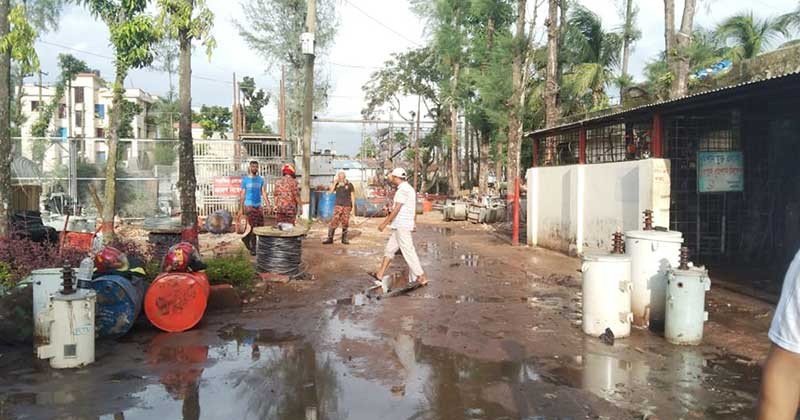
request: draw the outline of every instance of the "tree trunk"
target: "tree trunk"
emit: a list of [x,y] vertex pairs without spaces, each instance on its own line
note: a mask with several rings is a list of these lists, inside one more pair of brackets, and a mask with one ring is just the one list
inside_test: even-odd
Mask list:
[[117,154],[119,138],[119,131],[124,98],[124,82],[126,75],[126,71],[118,68],[116,74],[113,89],[112,105],[109,117],[109,128],[107,142],[107,150],[106,175],[103,210],[102,216],[103,222],[103,232],[106,238],[111,238],[114,233],[114,219],[116,207],[116,184]]
[[633,0],[626,0],[626,11],[624,27],[625,27],[623,43],[622,72],[623,78],[627,78],[628,75],[629,61],[631,49],[631,41],[629,32],[633,25],[632,18],[633,20]]
[[456,195],[460,192],[461,188],[458,166],[459,155],[458,122],[458,111],[456,101],[458,80],[459,78],[460,63],[456,62],[453,67],[454,76],[453,76],[452,99],[450,106],[451,129],[450,174],[450,184],[451,194]]
[[495,147],[495,168],[496,188],[499,192],[499,185],[503,180],[503,162],[502,164],[503,148],[501,142],[496,142]]
[[[9,214],[11,210],[11,164],[13,157],[11,151],[13,142],[10,136],[10,90],[10,55],[7,51],[0,55],[0,102],[0,238],[5,238],[8,232],[10,219]],[[5,38],[9,32],[8,15],[10,11],[10,0],[0,0],[0,38]]]
[[517,0],[517,8],[516,29],[512,63],[512,94],[510,100],[510,110],[508,132],[508,141],[507,174],[506,179],[509,184],[519,175],[520,155],[520,148],[522,133],[522,98],[524,94],[523,77],[525,59],[527,52],[527,41],[525,28],[526,6],[527,0]]
[[479,186],[481,194],[486,194],[488,190],[489,158],[490,148],[489,135],[481,130],[479,140],[479,153],[478,168]]
[[671,94],[671,98],[675,98],[684,96],[688,94],[688,87],[690,64],[686,51],[691,44],[691,37],[693,29],[693,23],[696,7],[696,0],[686,0],[685,2],[680,31],[674,36],[674,46],[676,50],[674,69],[675,78],[672,85]]
[[197,225],[196,192],[196,179],[195,174],[193,141],[191,127],[192,122],[191,97],[191,44],[189,31],[182,31],[179,35],[180,48],[179,63],[179,107],[180,111],[179,130],[179,177],[178,184],[181,206],[181,224],[184,230],[195,230]]
[[559,117],[559,113],[557,99],[559,87],[557,78],[558,62],[558,26],[557,22],[558,16],[558,0],[549,0],[549,13],[546,22],[548,36],[547,45],[547,61],[545,77],[546,81],[544,95],[545,117],[545,126],[549,128],[555,126]]

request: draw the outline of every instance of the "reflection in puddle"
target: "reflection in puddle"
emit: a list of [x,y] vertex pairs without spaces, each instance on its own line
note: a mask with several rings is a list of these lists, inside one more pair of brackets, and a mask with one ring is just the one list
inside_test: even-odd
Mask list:
[[454,233],[452,228],[448,227],[434,227],[433,226],[432,231],[440,235],[445,236],[452,236]]
[[480,256],[479,255],[471,254],[464,254],[460,256],[461,264],[462,265],[469,267],[477,267],[479,264],[479,260]]

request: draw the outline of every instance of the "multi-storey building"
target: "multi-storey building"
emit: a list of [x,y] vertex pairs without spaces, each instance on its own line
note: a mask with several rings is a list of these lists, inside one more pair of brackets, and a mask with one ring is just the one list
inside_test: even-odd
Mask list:
[[[76,142],[79,156],[89,163],[103,164],[107,157],[107,147],[105,139],[108,128],[113,91],[100,77],[99,73],[82,73],[77,75],[63,96],[58,107],[55,111],[48,130],[48,135],[63,139],[63,147],[49,147],[43,161],[45,170],[52,168],[57,161],[68,158],[68,139],[74,138],[82,140]],[[33,158],[33,143],[32,128],[45,106],[53,101],[56,93],[56,88],[52,86],[42,86],[30,84],[23,86],[22,109],[27,118],[21,129],[21,153],[27,158]],[[156,127],[148,123],[148,115],[156,98],[140,89],[125,89],[125,99],[140,106],[141,112],[133,118],[131,125],[134,139],[156,138]],[[139,142],[130,140],[130,146],[126,147],[127,153],[122,159],[132,160],[139,159]]]

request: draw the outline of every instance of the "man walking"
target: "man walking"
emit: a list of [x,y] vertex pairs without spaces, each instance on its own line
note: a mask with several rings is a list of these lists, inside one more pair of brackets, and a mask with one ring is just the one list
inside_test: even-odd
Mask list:
[[[244,211],[251,229],[242,239],[247,249],[250,251],[251,255],[255,255],[257,238],[253,231],[255,227],[263,226],[264,222],[264,211],[270,211],[270,204],[266,190],[266,185],[263,177],[258,175],[259,166],[257,161],[251,161],[249,164],[249,171],[247,176],[243,177],[241,185],[240,200],[240,208],[239,217]],[[262,208],[262,203],[266,203],[266,208]]]
[[406,180],[407,176],[405,170],[401,168],[395,168],[390,175],[390,182],[397,187],[394,199],[394,206],[391,212],[378,228],[382,232],[390,225],[392,232],[386,246],[383,260],[379,270],[374,274],[378,281],[382,278],[399,248],[415,280],[422,285],[428,284],[428,279],[422,268],[413,243],[412,234],[415,229],[416,205],[416,193],[414,189]]
[[342,244],[349,244],[348,233],[350,214],[354,209],[354,204],[355,200],[354,195],[355,191],[353,185],[346,179],[346,175],[344,171],[339,171],[335,180],[330,188],[330,192],[336,194],[335,199],[333,216],[328,231],[328,237],[323,242],[323,244],[332,244],[334,235],[337,228],[342,225]]
[[763,368],[763,372],[758,420],[795,420],[800,402],[800,251],[794,258],[785,276],[780,300],[775,312],[769,332],[769,336],[772,344],[767,360]]

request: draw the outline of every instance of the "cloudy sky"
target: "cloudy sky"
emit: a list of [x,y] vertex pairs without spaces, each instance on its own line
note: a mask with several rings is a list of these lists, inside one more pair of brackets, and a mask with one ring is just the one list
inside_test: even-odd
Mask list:
[[[331,80],[333,88],[327,109],[315,112],[319,117],[342,118],[359,118],[363,103],[361,87],[372,72],[393,54],[424,44],[426,33],[424,23],[413,14],[404,0],[336,0],[339,27],[334,46],[328,56],[318,59],[317,64],[325,69]],[[265,63],[244,44],[232,22],[241,18],[240,2],[247,0],[208,0],[209,6],[215,14],[214,34],[219,46],[209,62],[201,48],[196,50],[193,63],[193,102],[196,107],[202,104],[230,106],[232,99],[232,79],[234,71],[239,78],[246,75],[254,76],[259,86],[277,94],[281,69],[268,69]],[[57,73],[56,58],[59,53],[70,53],[84,60],[110,78],[113,72],[107,29],[82,9],[72,6],[64,12],[60,31],[44,35],[37,46],[44,72],[50,73],[44,79],[51,82]],[[775,16],[797,8],[798,0],[700,0],[701,5],[696,24],[711,28],[727,16],[742,11],[752,11],[759,17]],[[641,10],[638,24],[643,33],[642,39],[636,44],[631,63],[631,71],[639,77],[643,64],[663,48],[663,3],[658,0],[636,0]],[[317,148],[332,147],[341,153],[353,153],[357,150],[363,131],[376,129],[358,124],[320,124],[315,125],[314,137]],[[153,94],[162,95],[168,90],[167,74],[144,70],[132,72],[125,86],[141,88]],[[580,0],[582,4],[599,14],[607,28],[616,28],[620,23],[617,4],[621,0]],[[273,103],[264,113],[274,128],[277,113]],[[679,11],[683,1],[677,0]]]

